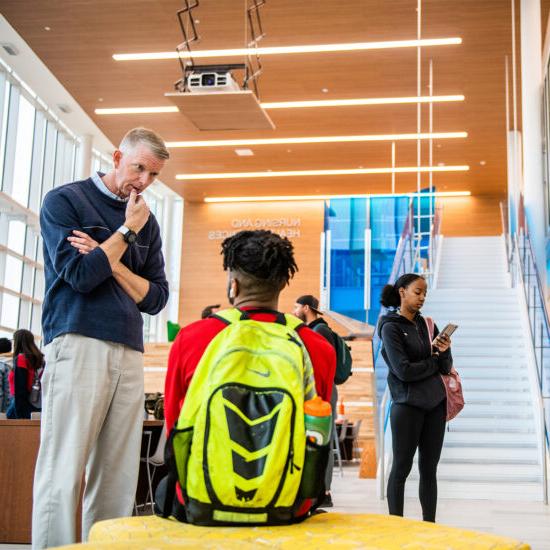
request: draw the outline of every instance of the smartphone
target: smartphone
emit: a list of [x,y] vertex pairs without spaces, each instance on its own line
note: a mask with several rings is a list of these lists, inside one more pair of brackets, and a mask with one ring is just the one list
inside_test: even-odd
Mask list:
[[441,335],[445,335],[449,337],[455,332],[458,327],[458,325],[450,323],[449,323],[441,330],[438,336]]

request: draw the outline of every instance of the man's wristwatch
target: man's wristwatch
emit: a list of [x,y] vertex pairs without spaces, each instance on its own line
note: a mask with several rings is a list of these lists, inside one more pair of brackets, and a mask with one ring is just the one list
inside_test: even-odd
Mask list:
[[137,239],[137,235],[134,231],[123,225],[116,230],[119,232],[123,235],[123,239],[127,244],[131,245],[135,243]]

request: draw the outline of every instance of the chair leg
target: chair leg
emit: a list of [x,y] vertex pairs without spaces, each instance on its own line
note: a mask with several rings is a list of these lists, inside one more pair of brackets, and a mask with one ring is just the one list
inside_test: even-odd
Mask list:
[[149,461],[148,463],[147,461],[146,466],[148,481],[148,493],[144,505],[145,507],[148,503],[152,503],[153,498],[152,495],[152,478]]
[[332,431],[333,435],[333,451],[331,451],[336,453],[336,455],[337,462],[340,472],[340,477],[343,477],[344,472],[343,471],[342,460],[339,443],[338,437],[336,432],[336,428],[335,425]]
[[154,515],[154,501],[153,484],[154,476],[157,468],[158,467],[154,466],[153,467],[149,483],[150,483],[149,487],[151,499],[151,511]]

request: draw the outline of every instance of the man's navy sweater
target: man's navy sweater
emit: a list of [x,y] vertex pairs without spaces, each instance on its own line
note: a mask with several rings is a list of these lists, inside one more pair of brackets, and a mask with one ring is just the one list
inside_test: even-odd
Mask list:
[[147,279],[150,284],[149,292],[137,305],[115,280],[106,254],[99,246],[84,256],[66,240],[75,229],[85,232],[99,243],[105,242],[124,222],[126,203],[108,197],[97,188],[92,178],[60,186],[50,191],[45,197],[40,214],[41,231],[44,243],[45,291],[42,320],[45,345],[64,333],[77,333],[88,337],[125,344],[138,351],[143,351],[143,320],[140,312],[155,314],[163,309],[168,299],[168,284],[165,276],[159,225],[152,213],[139,235],[135,244],[129,245],[121,259],[122,263],[135,274]]

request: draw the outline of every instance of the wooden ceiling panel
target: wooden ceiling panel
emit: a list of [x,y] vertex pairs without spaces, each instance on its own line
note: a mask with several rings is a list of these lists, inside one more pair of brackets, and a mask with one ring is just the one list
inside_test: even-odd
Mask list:
[[[153,128],[168,140],[219,139],[416,132],[416,105],[399,105],[268,111],[277,128],[272,131],[231,131],[199,132],[182,114],[110,116],[95,116],[96,107],[170,105],[163,93],[171,91],[180,74],[178,61],[115,62],[111,54],[171,50],[182,40],[175,13],[182,5],[181,0],[95,0],[33,0],[32,6],[19,0],[2,0],[2,13],[110,139],[116,144],[127,129],[141,124]],[[433,163],[467,164],[472,168],[466,173],[433,174],[438,187],[487,194],[506,192],[504,56],[511,53],[510,4],[501,0],[423,0],[422,5],[422,38],[462,36],[463,45],[422,48],[421,93],[428,96],[429,61],[433,60],[434,95],[465,94],[465,102],[434,105],[434,131],[467,131],[467,138],[434,141]],[[232,148],[200,149],[172,149],[172,158],[162,174],[162,180],[189,200],[200,200],[206,194],[232,195],[269,194],[359,193],[390,190],[391,176],[347,176],[183,183],[175,180],[176,173],[223,172],[390,166],[390,143],[350,143],[253,147],[254,157],[238,157]],[[362,52],[262,56],[263,72],[260,81],[261,101],[407,96],[416,96],[416,49],[397,49]],[[332,0],[268,0],[262,11],[265,46],[412,39],[416,37],[416,0],[348,0],[339,3]],[[234,48],[244,46],[244,0],[202,0],[195,14],[201,39],[194,49]],[[416,143],[397,142],[397,165],[416,163]],[[398,190],[411,191],[416,185],[416,175],[398,175]],[[544,35],[550,0],[541,1]],[[428,131],[428,106],[422,106],[422,131]],[[427,142],[422,144],[422,165],[428,162]]]

